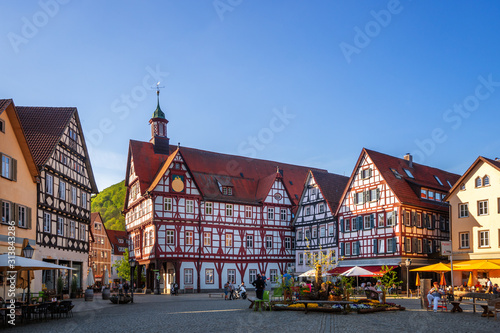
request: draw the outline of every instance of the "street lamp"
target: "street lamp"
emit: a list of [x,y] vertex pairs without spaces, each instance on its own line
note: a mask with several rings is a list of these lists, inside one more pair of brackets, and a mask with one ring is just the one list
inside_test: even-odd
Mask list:
[[[22,250],[25,258],[32,259],[34,251],[34,250],[28,243],[26,247]],[[30,282],[30,270],[27,271],[28,285],[28,304],[30,304]]]
[[133,299],[134,283],[134,272],[137,262],[133,258],[129,260],[129,264],[131,269],[131,279],[130,277],[131,283],[131,303],[133,303]]
[[409,295],[409,268],[412,262],[412,260],[408,258],[407,258],[405,262],[405,263],[407,270],[407,298]]

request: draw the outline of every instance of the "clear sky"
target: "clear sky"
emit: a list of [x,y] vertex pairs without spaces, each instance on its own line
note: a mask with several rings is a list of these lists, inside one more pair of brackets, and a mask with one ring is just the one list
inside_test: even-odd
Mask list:
[[461,174],[480,155],[492,158],[500,157],[500,140],[498,136],[500,93],[500,1],[374,1],[266,1],[262,0],[136,1],[78,1],[74,0],[4,1],[0,2],[2,16],[0,27],[0,98],[12,98],[17,106],[76,106],[81,118],[95,176],[100,190],[124,179],[129,139],[148,141],[150,137],[149,120],[156,106],[155,83],[161,80],[161,106],[169,122],[168,135],[174,144],[224,153],[242,155],[326,169],[331,172],[349,176],[363,147],[400,157],[409,152],[413,154],[415,161]]

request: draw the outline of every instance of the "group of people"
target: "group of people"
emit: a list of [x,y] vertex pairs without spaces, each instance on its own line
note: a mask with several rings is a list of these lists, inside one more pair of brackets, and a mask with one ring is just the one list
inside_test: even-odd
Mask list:
[[246,289],[243,281],[236,289],[232,282],[228,281],[224,286],[225,300],[232,300],[237,299],[239,295],[243,295],[243,298],[246,298],[246,296],[242,294],[246,293]]
[[365,291],[370,291],[374,292],[378,295],[379,301],[380,302],[384,301],[383,300],[383,286],[381,280],[378,280],[375,285],[376,286],[372,286],[371,282],[367,282],[366,285],[362,284],[362,288],[363,287]]

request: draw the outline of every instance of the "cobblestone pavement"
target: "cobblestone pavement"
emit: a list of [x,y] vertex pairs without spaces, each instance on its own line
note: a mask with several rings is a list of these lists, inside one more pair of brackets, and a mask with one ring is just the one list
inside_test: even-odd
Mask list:
[[351,332],[355,331],[372,332],[500,332],[500,320],[482,318],[480,314],[482,310],[472,314],[472,306],[465,307],[464,313],[437,312],[421,310],[419,299],[397,299],[392,301],[406,307],[406,311],[365,314],[350,313],[346,315],[338,314],[311,312],[307,313],[294,311],[256,312],[248,309],[249,302],[245,300],[226,301],[220,298],[209,298],[207,294],[189,294],[176,296],[164,295],[136,295],[134,304],[116,305],[101,300],[96,295],[94,302],[75,301],[74,317],[32,323],[10,329],[9,332],[76,332],[218,332]]

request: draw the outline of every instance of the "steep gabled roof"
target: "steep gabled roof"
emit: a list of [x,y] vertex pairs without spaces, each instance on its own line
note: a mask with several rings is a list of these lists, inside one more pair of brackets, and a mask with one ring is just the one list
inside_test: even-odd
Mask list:
[[88,152],[84,138],[83,131],[78,115],[76,107],[21,107],[17,106],[16,110],[18,114],[32,154],[37,165],[40,168],[44,166],[53,154],[61,138],[71,119],[74,115],[78,126],[83,148],[85,152],[85,162],[87,171],[92,189],[92,193],[98,193],[97,187],[93,173]]
[[318,185],[323,196],[327,202],[333,215],[336,212],[339,205],[342,194],[348,183],[349,177],[344,176],[326,172],[315,171],[311,171],[312,174]]
[[21,124],[16,108],[12,99],[0,99],[0,114],[6,112],[7,117],[8,117],[21,150],[24,158],[26,162],[30,173],[34,182],[37,182],[37,178],[39,175],[39,171],[36,164],[31,151],[24,131]]
[[449,200],[448,199],[457,189],[468,176],[477,165],[481,162],[483,162],[490,165],[499,171],[500,171],[500,160],[494,160],[481,156],[479,156],[472,164],[457,181],[454,185],[450,190],[448,194],[445,198],[445,200]]
[[[113,254],[116,255],[123,255],[125,251],[120,251],[119,249],[120,247],[125,248],[127,248],[127,238],[128,240],[127,232],[125,231],[110,230],[106,229],[106,232],[108,236],[108,238],[113,248]],[[124,243],[119,243],[119,239],[123,239]]]
[[[387,184],[401,203],[430,209],[437,209],[442,210],[447,209],[447,203],[422,199],[421,200],[420,193],[421,186],[447,193],[461,176],[435,168],[423,165],[413,162],[410,168],[409,161],[371,150],[363,148],[341,200],[344,199],[352,183],[357,170],[365,155],[369,157],[376,167]],[[408,176],[404,169],[409,170],[414,178]],[[441,181],[443,185],[440,185],[434,176],[437,176]],[[399,179],[394,172],[395,171],[399,174]],[[451,186],[448,186],[448,180]]]

